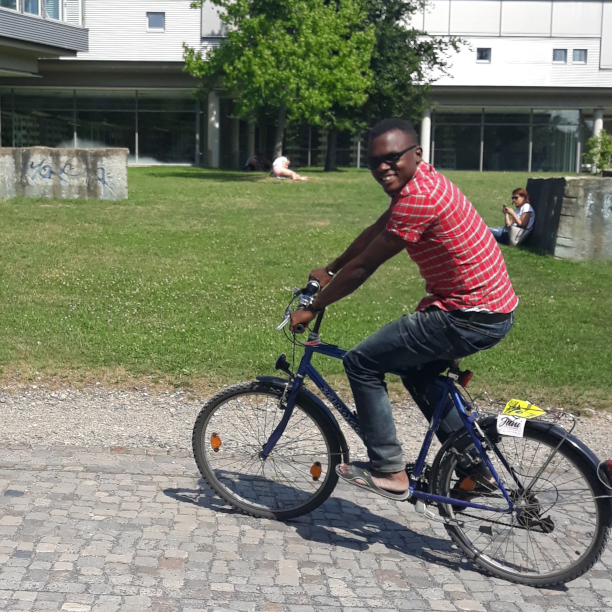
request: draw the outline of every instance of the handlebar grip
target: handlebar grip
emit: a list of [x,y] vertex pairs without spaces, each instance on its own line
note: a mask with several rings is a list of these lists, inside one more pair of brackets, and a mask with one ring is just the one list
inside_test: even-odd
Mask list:
[[303,334],[306,328],[303,324],[299,323],[294,326],[293,330],[295,334]]
[[311,279],[307,284],[306,288],[302,289],[302,295],[310,296],[311,297],[315,295],[319,291],[321,287],[319,282],[315,279]]

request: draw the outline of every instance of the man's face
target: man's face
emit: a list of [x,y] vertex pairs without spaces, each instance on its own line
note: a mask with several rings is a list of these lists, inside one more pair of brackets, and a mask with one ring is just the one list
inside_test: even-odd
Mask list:
[[[422,148],[418,146],[411,136],[398,130],[392,130],[370,140],[368,147],[368,156],[370,163],[370,169],[373,176],[382,186],[385,192],[392,196],[399,192],[413,177],[422,158]],[[405,151],[415,145],[411,150]],[[405,152],[398,157],[404,150]]]

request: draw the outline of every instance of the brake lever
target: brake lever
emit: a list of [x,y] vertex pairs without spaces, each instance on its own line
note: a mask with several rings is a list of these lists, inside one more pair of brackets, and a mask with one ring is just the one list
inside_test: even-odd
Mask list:
[[290,320],[291,315],[293,311],[289,309],[287,309],[283,320],[276,328],[276,332],[281,330],[287,325]]

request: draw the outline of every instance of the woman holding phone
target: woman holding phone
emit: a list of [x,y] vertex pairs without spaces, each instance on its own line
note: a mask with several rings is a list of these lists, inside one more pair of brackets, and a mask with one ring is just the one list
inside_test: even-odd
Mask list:
[[503,211],[505,218],[505,225],[500,227],[489,228],[493,234],[498,243],[515,247],[522,242],[528,237],[532,230],[535,222],[535,212],[529,201],[529,195],[525,189],[521,188],[517,188],[512,193],[512,203],[514,207],[503,205]]

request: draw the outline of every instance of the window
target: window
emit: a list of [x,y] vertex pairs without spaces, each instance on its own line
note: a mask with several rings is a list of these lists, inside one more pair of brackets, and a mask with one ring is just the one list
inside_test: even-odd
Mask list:
[[165,13],[161,12],[147,12],[147,30],[161,32],[165,31]]
[[37,15],[39,14],[39,4],[38,0],[24,0],[23,9],[25,13]]
[[567,63],[567,49],[553,49],[553,62],[558,63]]
[[7,8],[15,10],[17,10],[17,0],[0,0],[0,7]]
[[477,48],[477,62],[485,62],[490,63],[491,61],[491,48]]
[[585,49],[574,49],[573,52],[573,63],[576,64],[586,64],[587,62],[587,50]]

